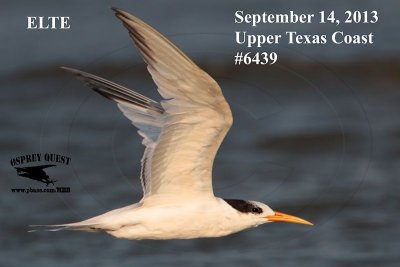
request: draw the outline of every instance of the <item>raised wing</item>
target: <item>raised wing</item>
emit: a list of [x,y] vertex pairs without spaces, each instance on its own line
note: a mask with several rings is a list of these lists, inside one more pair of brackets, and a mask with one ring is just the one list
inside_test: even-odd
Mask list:
[[139,129],[138,133],[143,137],[143,143],[146,148],[143,157],[142,156],[141,181],[142,187],[145,197],[149,194],[151,157],[161,130],[163,123],[163,117],[164,109],[159,103],[151,99],[117,84],[92,74],[71,68],[63,67],[62,68],[74,74],[85,82],[92,89],[103,96],[116,102],[119,108],[128,119]]
[[158,32],[137,18],[124,11],[114,8],[117,17],[123,22],[148,65],[148,69],[164,100],[159,103],[124,87],[94,75],[70,68],[64,68],[81,78],[94,90],[104,96],[115,101],[125,116],[129,118],[139,130],[139,134],[144,138],[143,143],[146,147],[142,161],[141,179],[144,192],[143,200],[149,203],[151,199],[176,200],[198,196],[212,196],[212,166],[217,151],[224,137],[232,124],[232,115],[219,86],[212,78],[193,63],[185,54]]
[[124,24],[148,65],[148,69],[154,81],[158,87],[159,92],[164,99],[161,104],[165,111],[161,132],[155,145],[151,159],[150,196],[172,196],[176,198],[181,195],[213,195],[211,178],[213,162],[217,151],[224,137],[232,124],[232,117],[230,109],[217,83],[206,73],[194,64],[184,53],[157,31],[139,19],[124,11],[113,8],[117,16]]

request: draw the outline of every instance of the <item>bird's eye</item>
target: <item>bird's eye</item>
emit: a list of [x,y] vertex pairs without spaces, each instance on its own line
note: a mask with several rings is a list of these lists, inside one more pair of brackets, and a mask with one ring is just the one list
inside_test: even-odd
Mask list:
[[253,209],[252,207],[252,212],[255,213],[262,213],[262,209],[258,207],[254,207]]

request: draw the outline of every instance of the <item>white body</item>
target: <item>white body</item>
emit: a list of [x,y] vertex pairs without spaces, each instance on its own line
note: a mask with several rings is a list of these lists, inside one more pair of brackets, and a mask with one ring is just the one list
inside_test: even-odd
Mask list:
[[74,224],[64,225],[69,227],[86,225],[86,231],[104,231],[118,238],[133,239],[137,240],[146,239],[184,239],[204,237],[218,237],[227,235],[268,222],[264,217],[275,213],[265,205],[261,203],[255,202],[258,206],[262,206],[265,210],[256,220],[253,215],[240,212],[231,207],[222,198],[212,198],[202,198],[182,203],[159,204],[155,205],[139,203],[111,211],[85,221]]

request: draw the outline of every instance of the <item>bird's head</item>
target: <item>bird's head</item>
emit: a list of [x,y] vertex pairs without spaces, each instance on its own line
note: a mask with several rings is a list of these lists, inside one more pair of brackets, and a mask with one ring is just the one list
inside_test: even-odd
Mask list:
[[255,201],[249,201],[230,199],[224,199],[230,206],[240,212],[243,218],[245,218],[254,224],[254,226],[270,222],[283,222],[304,224],[309,225],[313,225],[312,223],[303,219],[290,215],[280,212],[272,210],[269,206],[263,203]]

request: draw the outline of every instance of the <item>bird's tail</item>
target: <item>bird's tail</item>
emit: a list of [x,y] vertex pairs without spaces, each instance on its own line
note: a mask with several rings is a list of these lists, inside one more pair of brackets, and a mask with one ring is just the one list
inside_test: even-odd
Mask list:
[[58,232],[56,231],[71,230],[82,231],[95,232],[105,230],[101,228],[99,223],[91,223],[84,221],[80,222],[66,224],[48,225],[28,225],[31,229],[27,231],[30,232],[45,231]]
[[32,228],[27,232],[46,231],[50,231],[54,232],[58,231],[67,230],[88,231],[90,232],[107,231],[111,231],[115,230],[119,228],[121,224],[117,222],[117,215],[125,211],[134,209],[141,205],[137,203],[128,206],[113,210],[103,214],[81,221],[77,222],[64,224],[46,225],[31,225],[28,227]]

